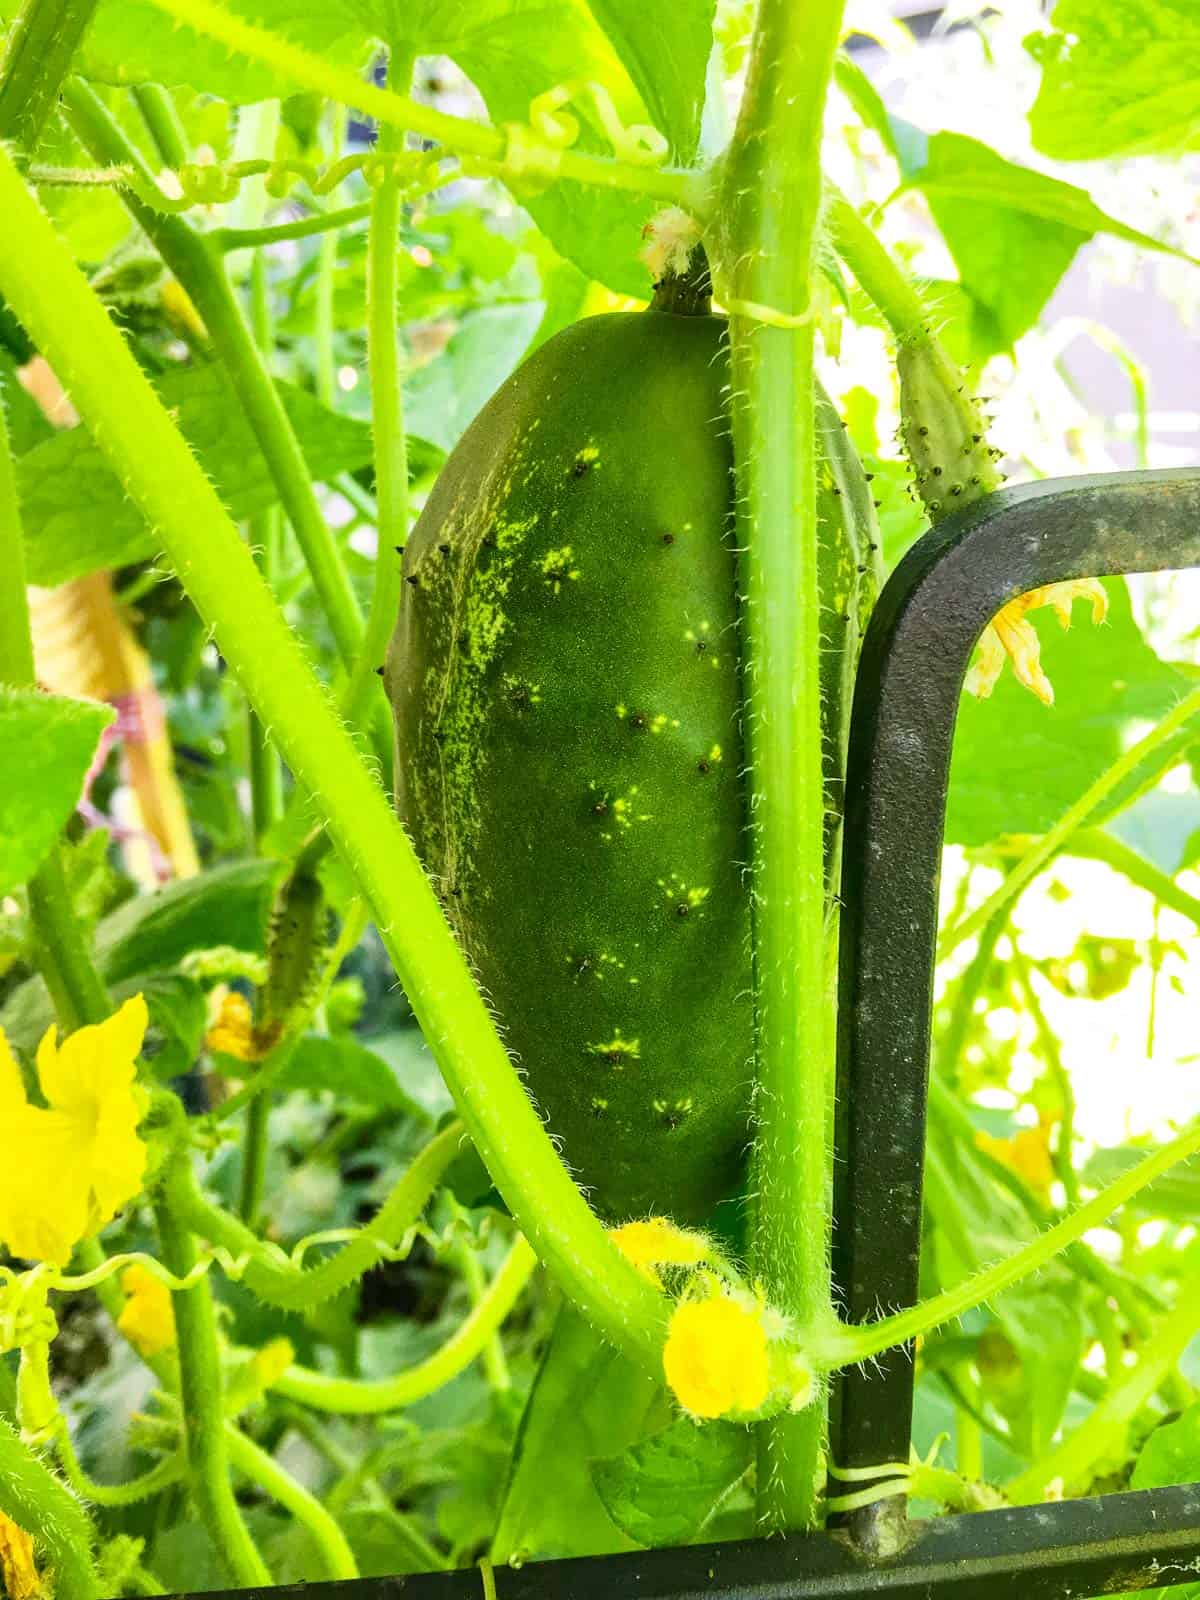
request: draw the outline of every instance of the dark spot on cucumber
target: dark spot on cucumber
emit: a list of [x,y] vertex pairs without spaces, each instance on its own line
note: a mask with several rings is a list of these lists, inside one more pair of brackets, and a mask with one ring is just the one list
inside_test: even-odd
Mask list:
[[675,535],[670,532],[664,532],[661,537],[662,544],[668,546],[672,545],[675,541]]
[[685,918],[690,915],[691,907],[687,902],[679,902],[675,908],[675,913],[678,918]]
[[645,732],[648,726],[648,721],[646,715],[641,712],[633,712],[628,719],[628,725],[631,730],[638,732]]
[[702,775],[706,775],[710,773],[711,769],[711,765],[709,761],[705,759],[701,759],[696,766],[696,771]]

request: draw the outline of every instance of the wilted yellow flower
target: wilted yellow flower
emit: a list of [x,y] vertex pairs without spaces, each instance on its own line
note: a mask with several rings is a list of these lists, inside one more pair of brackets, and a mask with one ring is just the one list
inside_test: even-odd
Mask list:
[[58,1045],[54,1026],[47,1031],[37,1050],[37,1073],[46,1108],[29,1104],[16,1060],[0,1032],[0,1123],[10,1156],[0,1166],[0,1238],[13,1256],[66,1265],[76,1244],[102,1227],[142,1188],[147,1149],[136,1133],[146,1102],[135,1081],[135,1065],[148,1022],[146,1003],[139,993],[103,1023],[78,1029]]
[[171,1293],[163,1283],[142,1265],[135,1263],[127,1267],[121,1276],[121,1285],[127,1297],[126,1303],[119,1316],[117,1326],[144,1358],[151,1359],[176,1343],[176,1332]]
[[1102,623],[1107,614],[1108,597],[1098,579],[1079,579],[1050,585],[1030,591],[1005,605],[981,635],[978,655],[966,677],[967,691],[980,698],[989,697],[1000,676],[1006,660],[1011,660],[1016,677],[1046,705],[1053,704],[1054,692],[1040,663],[1040,640],[1026,613],[1047,605],[1054,609],[1064,629],[1070,627],[1073,600],[1083,597],[1091,602],[1093,624]]
[[31,1535],[0,1510],[0,1577],[4,1593],[12,1600],[34,1600],[43,1594],[43,1585],[36,1568]]
[[681,1229],[665,1217],[652,1217],[644,1220],[631,1221],[611,1230],[611,1236],[622,1252],[642,1273],[656,1283],[661,1282],[656,1268],[663,1265],[697,1266],[708,1258],[709,1248],[706,1238],[700,1234]]
[[761,1317],[726,1294],[718,1293],[708,1298],[681,1302],[671,1317],[663,1357],[664,1373],[673,1394],[686,1411],[700,1418],[715,1418],[734,1412],[754,1411],[766,1400],[770,1385],[767,1340]]
[[239,992],[231,991],[222,997],[217,1018],[206,1034],[205,1043],[208,1049],[247,1062],[259,1060],[261,1054],[256,1037],[252,1011],[249,1002]]

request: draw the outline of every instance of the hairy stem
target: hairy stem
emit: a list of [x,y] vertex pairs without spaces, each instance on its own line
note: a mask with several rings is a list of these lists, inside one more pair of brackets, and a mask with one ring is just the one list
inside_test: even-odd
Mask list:
[[31,1534],[48,1558],[55,1575],[55,1600],[99,1600],[102,1590],[92,1552],[94,1534],[86,1513],[64,1484],[37,1458],[6,1419],[0,1415],[0,1510],[21,1528]]
[[537,1263],[532,1250],[520,1237],[492,1282],[454,1335],[425,1361],[388,1379],[360,1380],[327,1376],[301,1367],[292,1367],[272,1386],[274,1391],[318,1410],[348,1414],[369,1414],[390,1411],[412,1404],[446,1385],[485,1351],[525,1287]]
[[0,289],[72,393],[76,406],[143,513],[154,526],[188,592],[299,781],[322,800],[335,846],[357,878],[400,979],[467,1127],[518,1224],[569,1294],[617,1347],[658,1372],[667,1310],[665,1300],[615,1246],[568,1174],[517,1075],[410,843],[308,666],[221,503],[106,313],[7,156],[0,148],[0,209],[22,240],[22,251],[0,253]]
[[316,1544],[329,1579],[358,1579],[359,1573],[356,1560],[342,1529],[319,1500],[231,1422],[225,1424],[225,1441],[230,1462],[263,1490],[307,1529]]
[[[735,303],[770,307],[795,325],[781,328],[735,315],[731,320],[734,442],[737,473],[746,745],[749,765],[757,1073],[753,1265],[770,1301],[808,1326],[829,1315],[831,1033],[827,984],[817,569],[816,472],[810,273],[821,191],[820,158],[823,108],[841,21],[842,0],[761,0],[746,90],[724,181],[730,221],[720,246]],[[809,1527],[818,1514],[817,1471],[824,1419],[816,1405],[799,1414],[759,1424],[759,1522],[772,1530]]]
[[25,0],[9,25],[0,71],[0,140],[12,142],[19,148],[32,152],[55,107],[58,96],[94,13],[98,0]]
[[[257,1587],[273,1582],[242,1517],[231,1486],[222,1404],[223,1386],[215,1310],[209,1280],[205,1277],[173,1296],[184,1429],[190,1485],[205,1524],[236,1585]],[[171,1156],[172,1165],[154,1205],[164,1265],[179,1278],[188,1275],[198,1259],[193,1236],[181,1219],[183,1213],[176,1194],[189,1156],[185,1149]]]

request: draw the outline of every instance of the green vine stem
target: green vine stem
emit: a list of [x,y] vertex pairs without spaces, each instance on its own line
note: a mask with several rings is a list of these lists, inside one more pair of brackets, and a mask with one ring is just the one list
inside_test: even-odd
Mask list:
[[[478,1308],[489,1292],[478,1251],[469,1243],[463,1243],[456,1247],[454,1254],[467,1287],[473,1307]],[[497,1330],[484,1344],[481,1352],[489,1386],[497,1394],[511,1389],[512,1381],[502,1341]]]
[[1196,1126],[1162,1147],[1021,1249],[964,1280],[958,1285],[895,1315],[864,1325],[826,1325],[825,1330],[813,1329],[813,1348],[818,1361],[828,1370],[864,1361],[958,1317],[1039,1270],[1174,1165],[1200,1151],[1200,1126]]
[[241,1272],[247,1286],[265,1303],[289,1310],[303,1310],[341,1291],[377,1265],[384,1253],[397,1247],[421,1214],[449,1165],[462,1152],[463,1124],[453,1121],[427,1144],[406,1169],[375,1216],[354,1233],[337,1254],[308,1270],[295,1266],[278,1248],[262,1241],[250,1228],[202,1196],[190,1169],[181,1166],[174,1179],[172,1198],[178,1217],[188,1227],[244,1265]]
[[358,1578],[359,1572],[357,1562],[341,1527],[316,1497],[307,1490],[268,1454],[231,1423],[227,1422],[223,1428],[230,1463],[262,1489],[307,1529],[316,1544],[329,1578],[337,1580]]
[[853,273],[860,286],[884,316],[899,344],[911,344],[932,338],[928,325],[929,312],[919,292],[880,240],[875,230],[836,187],[831,184],[827,186],[827,223],[834,248]]
[[[202,1277],[189,1288],[173,1295],[183,1424],[190,1483],[203,1520],[235,1583],[246,1588],[271,1585],[272,1579],[245,1524],[232,1490],[221,1400],[223,1386],[214,1303],[208,1277]],[[186,1277],[198,1261],[193,1235],[181,1219],[184,1212],[177,1193],[190,1159],[186,1146],[173,1151],[154,1205],[164,1264],[176,1277]]]
[[55,1437],[55,1446],[65,1476],[72,1489],[82,1500],[107,1508],[119,1508],[133,1505],[158,1493],[180,1481],[185,1475],[185,1463],[180,1455],[165,1457],[139,1476],[120,1484],[101,1483],[86,1473],[77,1456],[67,1423],[63,1417]]
[[94,13],[98,0],[25,0],[9,27],[0,69],[0,140],[12,141],[18,148],[33,151],[56,104],[58,96]]
[[45,1552],[56,1577],[55,1600],[99,1600],[102,1590],[92,1553],[93,1529],[82,1507],[62,1482],[32,1453],[6,1418],[0,1415],[0,1510],[33,1536],[37,1545]]
[[133,86],[133,95],[161,158],[168,168],[177,168],[185,164],[190,158],[187,135],[170,94],[158,84],[144,83]]
[[290,1368],[272,1385],[273,1391],[320,1411],[357,1415],[389,1412],[410,1405],[443,1387],[486,1351],[487,1346],[508,1315],[536,1267],[536,1257],[524,1239],[518,1237],[498,1273],[460,1327],[432,1356],[406,1371],[382,1380],[359,1380],[329,1376],[296,1366]]
[[[362,624],[354,594],[335,542],[321,512],[300,447],[224,269],[222,256],[181,217],[159,215],[126,191],[125,204],[194,302],[244,407],[310,571],[344,662],[351,668],[361,647]],[[93,91],[76,78],[64,89],[64,100],[75,132],[98,159],[131,166],[153,181],[139,154]]]
[[1112,763],[1061,816],[1058,822],[1032,844],[994,892],[970,914],[940,936],[938,954],[941,960],[978,932],[1000,910],[1008,906],[1064,846],[1073,835],[1115,790],[1153,757],[1200,712],[1200,685],[1185,695],[1163,719]]
[[[371,400],[377,536],[373,593],[360,656],[340,701],[344,715],[354,726],[384,656],[399,608],[401,584],[400,552],[407,540],[409,519],[408,464],[403,398],[403,379],[397,306],[399,229],[401,190],[395,177],[383,180],[373,198],[368,244],[367,277],[367,345]],[[402,58],[395,54],[388,67],[392,83],[412,66],[401,67]],[[380,129],[381,148],[392,149],[394,142],[391,129]]]
[[[334,293],[338,254],[338,233],[336,229],[328,229],[321,234],[315,282],[314,339],[316,350],[316,390],[318,397],[330,409],[336,409],[337,389],[334,344]],[[342,149],[348,120],[342,107],[335,105],[330,108],[332,123],[330,144],[335,153]]]
[[271,67],[280,78],[376,118],[381,124],[436,140],[449,153],[486,163],[501,179],[524,180],[559,177],[602,188],[626,190],[678,205],[700,217],[707,212],[709,201],[707,175],[596,156],[540,141],[523,128],[503,129],[446,114],[397,93],[379,89],[350,71],[336,66],[207,0],[152,0],[160,9],[200,34],[216,40],[234,52]]
[[[810,270],[821,193],[820,160],[823,109],[841,22],[842,0],[761,0],[743,103],[722,184],[729,211],[717,244],[735,302],[772,308],[795,326],[770,326],[735,314],[730,322],[743,633],[745,732],[749,768],[753,901],[756,1068],[753,1265],[769,1301],[807,1326],[829,1316],[831,1036],[827,970],[817,572],[816,475]],[[820,1406],[759,1425],[759,1522],[771,1529],[807,1528],[818,1515],[818,1468],[824,1423]]]
[[332,211],[322,212],[290,222],[246,228],[226,227],[215,229],[206,236],[215,248],[226,253],[249,247],[269,246],[281,242],[302,239],[333,230],[340,230],[369,217],[373,208],[373,201],[366,201]]
[[0,148],[0,210],[22,241],[22,250],[0,254],[0,289],[72,394],[75,404],[131,495],[158,533],[173,565],[298,780],[323,801],[334,843],[360,883],[393,963],[469,1131],[522,1230],[568,1294],[617,1346],[658,1373],[667,1303],[612,1242],[562,1164],[506,1053],[411,845],[314,677],[222,505],[151,387],[6,153]]

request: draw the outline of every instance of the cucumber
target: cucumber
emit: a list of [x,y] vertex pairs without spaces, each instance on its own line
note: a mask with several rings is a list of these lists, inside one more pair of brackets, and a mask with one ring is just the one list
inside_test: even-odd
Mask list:
[[[697,1221],[739,1186],[749,1137],[752,1063],[750,927],[725,322],[708,313],[706,276],[661,285],[650,311],[583,319],[539,348],[484,407],[445,465],[404,553],[403,599],[384,674],[397,722],[397,805],[532,1093],[578,1180],[607,1219],[655,1213]],[[834,409],[822,396],[819,414],[826,770],[829,782],[831,871],[852,674],[878,544],[868,485]]]

